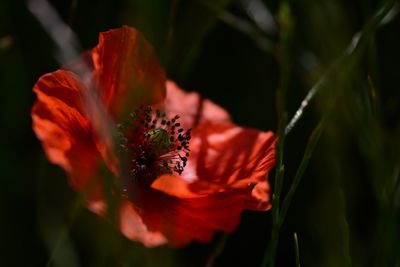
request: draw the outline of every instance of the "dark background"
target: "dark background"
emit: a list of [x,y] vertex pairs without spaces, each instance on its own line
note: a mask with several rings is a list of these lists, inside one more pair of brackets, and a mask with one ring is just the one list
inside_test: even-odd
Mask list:
[[[370,36],[355,66],[341,65],[312,102],[303,117],[286,139],[284,151],[285,175],[283,194],[287,192],[304,152],[309,136],[326,111],[331,111],[324,129],[282,228],[278,247],[277,266],[295,266],[293,232],[298,233],[301,266],[400,266],[399,180],[400,162],[400,15],[395,15],[399,7],[397,2],[391,19]],[[276,102],[277,92],[284,80],[288,81],[286,100],[289,117],[293,116],[307,92],[333,62],[337,61],[354,36],[372,16],[382,1],[362,0],[304,0],[288,2],[293,30],[287,44],[282,37],[283,23],[278,14],[284,4],[276,0],[265,0],[264,4],[275,19],[275,26],[266,31],[261,30],[242,6],[247,1],[211,0],[113,0],[55,0],[51,3],[77,34],[84,50],[96,45],[99,32],[126,24],[138,28],[153,45],[170,78],[187,90],[195,90],[227,109],[237,124],[260,129],[277,131],[278,124]],[[0,116],[1,120],[0,197],[0,266],[203,266],[225,237],[219,233],[211,244],[194,244],[182,249],[172,249],[166,246],[150,250],[126,239],[106,221],[84,209],[77,208],[80,196],[71,190],[62,170],[46,161],[43,151],[31,128],[30,110],[35,98],[31,88],[39,77],[60,67],[56,60],[52,41],[26,7],[25,1],[0,0]],[[238,229],[226,238],[226,243],[213,266],[259,266],[271,236],[271,212],[253,212],[245,211]],[[226,14],[233,15],[236,21],[246,22],[250,29],[244,30],[226,20]],[[288,72],[282,71],[284,64],[290,67]]]

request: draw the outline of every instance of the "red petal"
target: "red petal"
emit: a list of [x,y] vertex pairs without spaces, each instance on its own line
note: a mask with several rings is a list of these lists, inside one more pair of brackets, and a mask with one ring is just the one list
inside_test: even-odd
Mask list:
[[140,196],[138,205],[143,220],[150,229],[162,232],[172,246],[182,246],[194,240],[208,242],[216,231],[232,232],[238,224],[243,209],[265,210],[270,208],[270,189],[267,180],[267,174],[273,166],[275,161],[275,136],[270,132],[264,132],[243,128],[230,124],[223,124],[204,122],[193,130],[193,138],[191,142],[191,155],[187,166],[181,177],[166,175],[158,178],[152,185],[153,190],[139,191]]
[[78,191],[89,190],[94,194],[94,190],[98,191],[101,186],[95,175],[98,161],[100,157],[93,138],[90,124],[83,111],[81,97],[83,86],[78,77],[72,73],[67,71],[60,70],[41,77],[36,84],[33,89],[38,98],[32,109],[33,130],[41,141],[47,156],[50,161],[62,167],[70,174],[72,186]]
[[94,67],[102,87],[102,97],[106,105],[115,117],[119,117],[127,112],[131,112],[136,107],[140,105],[148,105],[156,103],[163,100],[165,96],[165,74],[159,63],[152,47],[142,35],[136,30],[127,26],[100,33],[99,44],[92,51],[92,56]]
[[138,213],[135,209],[133,205],[129,201],[125,201],[120,208],[120,228],[122,233],[128,238],[132,240],[138,241],[147,247],[153,247],[161,245],[167,243],[166,238],[160,232],[156,231],[154,232],[149,230],[142,220]]
[[[147,247],[155,247],[167,243],[166,238],[160,232],[156,231],[150,231],[143,221],[135,207],[131,202],[126,200],[122,200],[119,207],[119,223],[121,232],[128,238],[132,240],[140,242]],[[106,204],[104,200],[93,200],[88,202],[87,208],[102,217],[105,217],[107,212]]]
[[[182,199],[168,195],[156,190],[148,189],[149,190],[141,189],[136,191],[138,200],[134,202],[138,213],[149,230],[162,233],[166,238],[171,246],[176,247],[184,246],[193,241],[209,242],[216,231],[232,232],[236,227],[240,220],[240,214],[244,207],[244,195],[240,189],[233,191],[214,194],[209,196],[190,199]],[[122,229],[126,226],[122,224]]]
[[160,177],[152,184],[152,188],[162,191],[170,195],[182,198],[188,198],[209,196],[223,192],[235,191],[238,189],[243,189],[242,194],[246,194],[245,203],[245,209],[264,210],[270,208],[270,189],[266,176],[275,163],[275,138],[272,132],[262,132],[251,129],[243,128],[230,124],[221,124],[206,122],[201,124],[193,130],[192,139],[190,144],[191,152],[187,165],[181,176],[175,176],[169,175]]
[[169,115],[173,116],[177,114],[181,115],[180,121],[183,127],[183,128],[187,129],[195,127],[198,124],[206,120],[217,122],[230,122],[230,116],[228,112],[221,107],[215,104],[207,99],[203,99],[198,93],[194,92],[187,93],[176,85],[173,81],[167,81],[166,85],[167,87],[167,96],[165,102],[165,109]]

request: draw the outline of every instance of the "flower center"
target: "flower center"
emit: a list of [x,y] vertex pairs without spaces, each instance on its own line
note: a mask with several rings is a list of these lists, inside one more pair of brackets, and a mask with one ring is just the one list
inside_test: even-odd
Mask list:
[[134,182],[146,187],[149,187],[156,178],[163,174],[171,174],[174,172],[180,175],[186,166],[189,155],[189,143],[191,136],[191,129],[185,131],[181,126],[179,122],[179,115],[175,115],[172,119],[168,119],[166,113],[159,110],[153,112],[151,106],[144,108],[140,108],[130,114],[130,119],[126,122],[118,125],[118,130],[120,143],[119,145],[121,150],[126,156],[128,160],[128,175]]

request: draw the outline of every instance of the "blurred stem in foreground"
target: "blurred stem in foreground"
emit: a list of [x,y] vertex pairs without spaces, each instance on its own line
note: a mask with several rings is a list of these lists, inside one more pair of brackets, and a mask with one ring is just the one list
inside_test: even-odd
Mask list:
[[293,236],[294,237],[294,241],[295,255],[296,263],[296,267],[301,267],[300,261],[300,257],[298,241],[298,237],[296,231]]
[[279,137],[277,145],[276,166],[277,169],[275,177],[274,188],[274,192],[272,196],[272,228],[271,239],[267,251],[263,260],[262,266],[267,266],[265,265],[274,266],[275,264],[275,258],[279,236],[280,225],[279,221],[280,213],[280,198],[283,185],[284,173],[283,155],[285,136],[284,132],[287,121],[286,96],[290,80],[290,55],[292,36],[292,30],[293,26],[292,22],[290,6],[288,2],[284,1],[281,5],[279,11],[279,21],[281,26],[280,45],[280,55],[281,79],[277,94],[278,131],[278,137]]
[[[299,119],[303,111],[318,90],[324,87],[325,83],[332,76],[337,75],[339,70],[345,67],[350,71],[357,66],[364,52],[382,21],[392,8],[394,4],[395,0],[387,0],[382,2],[373,15],[364,26],[361,34],[356,34],[351,44],[342,55],[312,88],[293,118],[285,128],[287,117],[286,110],[285,97],[289,79],[288,55],[289,54],[291,26],[290,19],[290,9],[287,2],[283,2],[280,8],[281,38],[280,37],[282,48],[281,53],[281,62],[282,74],[281,86],[278,91],[278,119],[279,123],[278,130],[278,134],[279,138],[277,148],[277,169],[273,197],[272,218],[273,216],[271,239],[261,266],[275,266],[275,261],[280,229],[283,223],[290,205],[293,196],[308,164],[316,144],[321,134],[326,116],[332,108],[327,108],[323,117],[324,117],[311,135],[302,160],[290,187],[289,191],[282,206],[282,210],[280,213],[280,199],[284,175],[283,150],[285,137],[295,125]],[[347,264],[351,265],[351,258]]]
[[[26,3],[28,8],[55,44],[56,52],[56,56],[61,66],[68,65],[73,59],[77,63],[73,67],[71,64],[71,69],[80,76],[86,88],[82,95],[85,110],[91,121],[93,127],[99,140],[106,145],[107,149],[106,156],[110,159],[115,159],[116,152],[113,141],[116,134],[116,129],[114,124],[105,107],[98,98],[96,84],[93,80],[92,73],[87,63],[80,57],[81,47],[78,38],[68,24],[63,21],[54,7],[46,0],[30,0]],[[51,251],[47,266],[52,266],[55,259],[65,242],[68,235],[69,228],[83,209],[90,193],[94,189],[89,186],[87,191],[78,195],[70,217],[70,225],[64,225]],[[112,194],[112,187],[115,183],[114,177],[103,164],[100,169],[105,186],[105,193],[107,205],[107,213],[112,222],[116,223],[116,215],[117,213],[115,200]],[[75,10],[77,0],[72,3],[71,12]],[[102,121],[96,120],[97,116],[101,117]]]
[[210,267],[214,266],[214,264],[219,255],[221,254],[224,249],[225,246],[228,238],[228,234],[225,234],[225,233],[221,235],[215,247],[209,256],[206,262],[205,267]]

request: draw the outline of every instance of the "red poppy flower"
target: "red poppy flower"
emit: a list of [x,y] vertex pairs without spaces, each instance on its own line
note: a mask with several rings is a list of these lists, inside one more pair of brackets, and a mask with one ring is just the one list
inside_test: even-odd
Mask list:
[[173,246],[182,246],[192,241],[208,242],[216,231],[232,232],[238,224],[243,209],[266,210],[271,207],[269,186],[266,176],[275,163],[275,135],[271,132],[263,132],[234,125],[225,110],[196,93],[186,93],[173,82],[167,80],[151,46],[137,30],[125,26],[100,34],[99,43],[95,48],[83,55],[88,62],[97,85],[94,92],[117,126],[117,135],[112,143],[120,153],[116,164],[104,155],[108,148],[93,125],[95,120],[101,123],[103,119],[96,113],[89,117],[85,106],[84,95],[89,89],[77,73],[63,69],[42,76],[33,88],[38,98],[32,109],[33,129],[41,141],[49,161],[62,167],[69,175],[69,180],[73,188],[88,195],[88,208],[104,217],[106,212],[105,189],[102,166],[106,166],[114,176],[121,188],[113,189],[113,195],[118,197],[119,224],[122,232],[128,238],[142,242],[146,246],[150,247],[167,243]]

